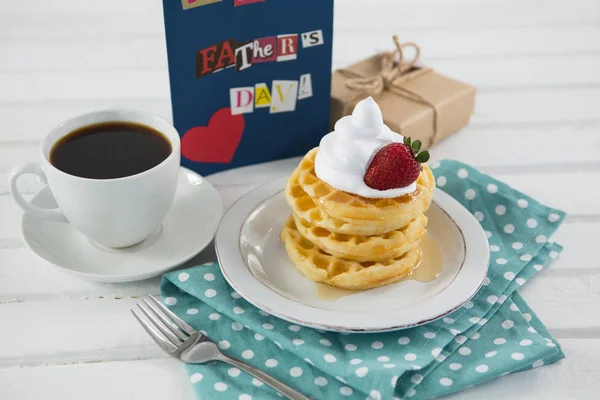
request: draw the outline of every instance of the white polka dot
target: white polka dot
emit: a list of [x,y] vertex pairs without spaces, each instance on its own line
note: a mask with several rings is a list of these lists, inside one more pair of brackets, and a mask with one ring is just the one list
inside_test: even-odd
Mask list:
[[537,331],[532,327],[528,327],[527,330],[532,333],[537,333]]
[[241,354],[244,359],[250,359],[254,357],[254,352],[251,350],[244,350]]
[[353,344],[347,344],[344,346],[345,350],[350,351],[355,351],[357,350],[357,346]]
[[528,346],[532,344],[533,342],[531,340],[527,339],[524,339],[519,342],[519,344],[522,346]]
[[534,229],[532,228],[536,228],[538,224],[536,220],[532,218],[529,218],[526,222],[528,227]]
[[199,333],[205,336],[209,336],[208,335],[206,331],[201,329],[200,331],[199,329]]
[[[376,390],[372,390],[369,392],[369,396],[374,400],[381,400],[382,398],[381,393],[378,391]],[[395,387],[395,384],[393,378],[392,379],[392,387]]]
[[444,317],[446,318],[443,318],[443,322],[447,324],[452,324],[456,321],[453,319],[448,317]]
[[515,281],[517,284],[521,286],[522,285],[527,282],[526,281],[524,278],[517,278]]
[[383,367],[385,368],[392,369],[390,368],[395,368],[396,366],[396,364],[384,364]]
[[421,369],[421,366],[416,365],[412,365],[411,368],[416,371]]
[[484,214],[482,212],[478,211],[477,210],[474,214],[475,218],[479,221],[480,221],[480,222],[484,220]]
[[293,338],[292,343],[297,346],[301,345],[305,343],[305,341],[301,339],[294,339]]
[[534,368],[540,367],[544,365],[544,361],[542,360],[538,360],[536,361],[532,364],[533,369]]
[[172,306],[176,304],[177,303],[177,299],[173,297],[168,297],[164,299],[164,303],[167,305]]
[[407,397],[412,397],[416,395],[416,389],[415,391],[414,389],[410,391],[407,395]]
[[362,377],[366,376],[369,370],[367,367],[358,367],[355,372],[358,377]]
[[486,324],[488,320],[486,318],[482,318],[478,323],[481,327],[482,326]]
[[262,325],[264,329],[269,330],[275,329],[274,328],[274,326],[272,324],[268,323],[265,323]]
[[445,176],[439,176],[436,181],[437,185],[437,186],[442,187],[446,185],[447,181],[447,180]]
[[503,205],[498,205],[495,209],[495,213],[498,215],[504,215],[506,212],[506,207]]
[[441,378],[439,382],[444,386],[451,386],[453,383],[452,379],[444,377],[445,378]]
[[495,260],[498,265],[505,265],[507,262],[507,260],[503,258],[499,258]]
[[528,201],[524,199],[519,199],[517,202],[517,203],[520,208],[524,208],[528,207]]
[[524,313],[523,316],[528,322],[531,321],[532,317],[529,313]]
[[424,335],[424,337],[428,339],[432,339],[436,337],[436,334],[433,332],[426,332]]
[[492,233],[489,231],[484,231],[484,232],[486,236],[486,238],[490,239],[492,237]]
[[401,337],[398,339],[398,343],[402,345],[405,345],[409,343],[410,341],[411,340],[407,337]]
[[244,313],[246,311],[243,308],[239,307],[234,307],[233,309],[233,313],[239,315]]
[[451,334],[455,336],[461,333],[461,331],[453,328],[452,328],[449,330]]
[[207,274],[204,274],[203,278],[207,281],[213,281],[215,278],[214,274],[210,273],[205,273]]
[[230,346],[230,342],[226,340],[223,340],[218,342],[218,347],[221,349],[228,349]]
[[498,300],[498,296],[494,295],[491,295],[487,297],[487,302],[491,304],[495,304]]
[[458,363],[451,363],[449,366],[450,369],[455,371],[461,369],[462,367],[462,365]]
[[339,376],[334,377],[339,381],[345,384],[347,384],[346,380]]
[[471,200],[475,198],[476,196],[476,192],[472,189],[467,189],[465,192],[465,198],[469,200]]
[[550,213],[548,217],[548,220],[551,222],[555,222],[559,220],[560,218],[560,216],[558,214],[554,213]]
[[274,341],[274,343],[279,349],[283,349],[283,347],[278,341]]
[[238,322],[233,322],[231,326],[234,331],[241,331],[243,329],[243,325],[242,324]]
[[512,329],[510,328],[514,327],[514,322],[511,320],[506,320],[502,322],[502,328],[507,329]]
[[431,354],[435,357],[439,356],[441,354],[442,348],[438,347],[436,348],[434,348],[431,352]]
[[475,340],[479,339],[481,335],[480,334],[479,332],[475,332],[470,338],[474,340]]
[[505,343],[506,343],[506,339],[502,338],[497,338],[495,339],[494,339],[493,343],[497,345],[501,345]]
[[474,305],[472,301],[468,300],[470,301],[465,302],[465,304],[463,304],[463,307],[466,309],[471,309],[473,306]]
[[489,369],[489,367],[487,365],[483,364],[476,366],[475,370],[480,373],[484,373],[488,371]]
[[221,382],[218,382],[214,384],[215,391],[216,390],[222,392],[222,391],[226,391],[228,387],[227,386],[225,383]]
[[556,259],[558,256],[558,252],[554,251],[550,251],[549,255],[552,259]]
[[501,295],[498,300],[499,305],[500,304],[503,304],[507,298],[507,296],[505,295]]
[[255,339],[259,341],[262,341],[264,338],[264,336],[258,333],[257,332],[254,336]]
[[276,367],[278,365],[278,361],[275,359],[271,359],[273,358],[266,360],[265,365],[270,368]]
[[482,284],[484,286],[488,286],[490,283],[491,282],[489,278],[486,276],[483,281]]
[[556,347],[556,344],[555,344],[551,342],[546,344],[548,347]]
[[308,358],[304,358],[304,362],[305,360],[308,364],[313,365],[314,365],[312,361],[313,360],[311,360]]
[[413,353],[407,353],[404,357],[404,359],[408,361],[412,361],[416,360],[417,356]]
[[411,378],[411,382],[418,384],[423,380],[423,376],[419,374],[414,374]]
[[288,328],[290,331],[297,332],[301,329],[301,327],[297,325],[292,325],[288,326]]
[[346,386],[342,386],[340,389],[340,393],[345,396],[348,396],[352,395],[353,391],[350,387]]
[[221,315],[218,313],[212,313],[209,315],[209,319],[216,321],[216,320],[220,319]]
[[334,355],[330,354],[326,354],[324,357],[324,360],[329,363],[333,363],[337,361],[336,357]]
[[524,355],[522,353],[516,352],[511,354],[511,358],[513,358],[515,360],[522,360],[524,359]]
[[462,346],[464,347],[459,348],[459,353],[464,356],[471,354],[471,352],[470,348],[466,347]]
[[201,381],[203,379],[203,375],[200,373],[195,373],[191,375],[190,378],[191,383],[195,383]]
[[535,269],[537,270],[535,271],[541,271],[543,269],[543,265],[539,264],[536,264],[532,267]]
[[460,335],[455,337],[455,341],[460,344],[461,344],[465,343],[467,339],[466,336],[462,335]]
[[384,347],[383,343],[379,341],[374,341],[371,346],[374,349],[380,349]]
[[187,314],[192,315],[198,314],[199,310],[195,308],[191,308],[187,310]]
[[[233,292],[230,294],[232,298],[236,299],[240,299],[241,297],[237,292]],[[266,316],[270,315],[260,309],[259,314]]]
[[515,229],[514,226],[515,225],[510,224],[506,224],[503,229],[505,233],[509,234],[513,233]]
[[491,358],[495,356],[496,354],[497,356],[497,351],[491,351],[486,353],[485,353],[484,357],[487,358]]
[[252,379],[252,384],[255,386],[260,387],[264,385],[265,384],[261,381],[255,378]]
[[537,235],[535,239],[536,243],[541,244],[546,243],[547,241],[547,237],[544,235]]
[[322,386],[320,387],[327,385],[328,382],[326,378],[322,377],[319,377],[315,378],[314,383],[318,386]]
[[523,243],[519,242],[516,242],[512,243],[512,248],[516,250],[519,250],[523,248]]
[[466,169],[462,168],[460,168],[457,173],[458,177],[463,179],[467,177],[468,177],[468,171]]
[[184,282],[188,280],[190,276],[188,273],[184,272],[183,272],[178,275],[178,279],[180,282]]
[[292,377],[298,377],[302,375],[303,371],[300,367],[292,367],[289,372]]
[[207,289],[204,294],[206,297],[210,298],[214,297],[217,293],[214,289]]
[[236,368],[231,368],[228,370],[228,374],[232,377],[236,377],[239,376],[241,372],[240,369]]
[[498,189],[497,185],[493,184],[488,184],[487,187],[487,191],[492,194],[496,193]]
[[478,323],[480,320],[481,319],[477,317],[473,317],[469,319],[470,322],[474,324]]
[[500,250],[499,246],[495,245],[490,245],[490,251],[493,252],[498,252]]
[[525,253],[527,254],[524,254],[520,256],[520,260],[525,261],[530,261],[532,258],[531,254]]
[[250,395],[246,394],[240,394],[238,398],[238,400],[252,400],[252,397]]
[[350,364],[355,365],[362,363],[363,360],[358,358],[355,358],[350,360]]
[[507,271],[509,272],[505,272],[503,276],[504,276],[505,279],[509,280],[513,280],[515,277],[515,273],[511,271]]
[[519,308],[513,303],[514,304],[510,304],[509,309],[512,311],[519,311]]

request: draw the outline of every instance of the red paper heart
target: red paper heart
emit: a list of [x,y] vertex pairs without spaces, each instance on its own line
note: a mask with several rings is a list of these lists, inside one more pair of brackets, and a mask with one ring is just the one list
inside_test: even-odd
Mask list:
[[207,126],[199,126],[189,129],[183,136],[181,142],[181,151],[184,157],[195,162],[218,163],[230,163],[235,153],[242,135],[245,124],[243,114],[232,115],[230,108],[222,108],[215,112],[211,117]]

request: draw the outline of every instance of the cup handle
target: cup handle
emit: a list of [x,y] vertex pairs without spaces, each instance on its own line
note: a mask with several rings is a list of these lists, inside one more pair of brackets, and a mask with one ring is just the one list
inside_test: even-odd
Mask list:
[[45,209],[32,204],[24,199],[18,190],[17,185],[18,178],[24,174],[32,174],[36,175],[40,178],[41,182],[47,185],[47,178],[40,165],[35,163],[28,163],[14,168],[10,173],[9,178],[9,183],[10,193],[16,202],[25,212],[30,214],[39,218],[49,219],[63,221],[67,221],[63,214],[58,208],[54,209]]

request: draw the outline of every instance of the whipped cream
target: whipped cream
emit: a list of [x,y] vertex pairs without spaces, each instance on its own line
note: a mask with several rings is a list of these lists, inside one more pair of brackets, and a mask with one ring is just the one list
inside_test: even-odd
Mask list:
[[318,178],[337,189],[369,198],[392,198],[414,192],[416,188],[416,182],[404,187],[385,190],[377,190],[366,185],[364,181],[364,175],[374,156],[380,149],[387,145],[395,142],[403,143],[403,136],[390,130],[383,122],[381,111],[376,102],[369,96],[357,104],[351,116],[344,117],[337,121],[332,132],[323,137],[315,161],[315,172]]

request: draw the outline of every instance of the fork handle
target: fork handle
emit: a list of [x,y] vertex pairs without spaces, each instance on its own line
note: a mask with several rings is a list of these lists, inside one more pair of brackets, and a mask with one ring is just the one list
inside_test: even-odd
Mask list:
[[225,356],[221,356],[218,360],[228,363],[241,369],[268,385],[289,399],[294,400],[311,400],[310,398],[300,393],[264,372],[245,363],[236,359]]

